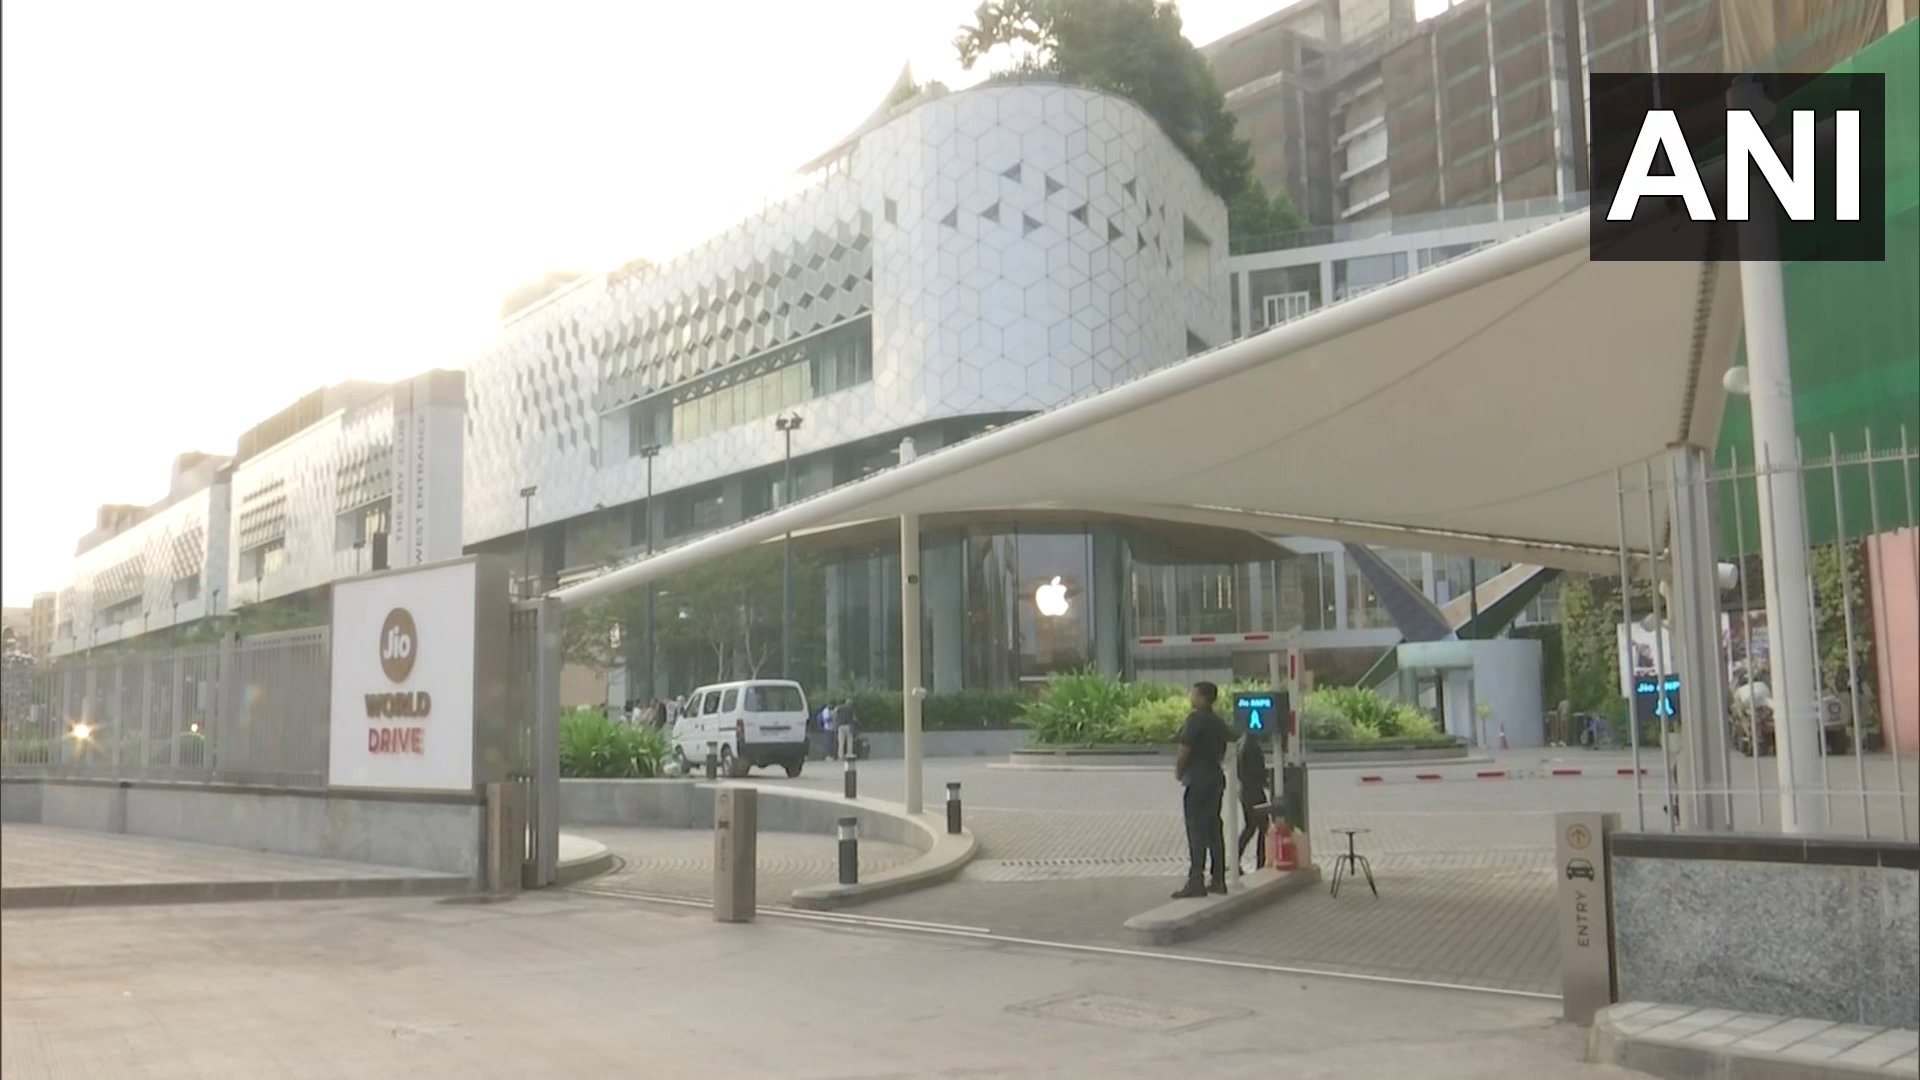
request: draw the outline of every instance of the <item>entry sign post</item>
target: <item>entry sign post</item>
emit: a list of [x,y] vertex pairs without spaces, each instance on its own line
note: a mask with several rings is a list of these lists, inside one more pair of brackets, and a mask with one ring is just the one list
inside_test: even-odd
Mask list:
[[1564,1018],[1583,1025],[1591,1024],[1594,1014],[1614,1001],[1615,994],[1607,837],[1619,826],[1619,814],[1592,812],[1565,812],[1555,814],[1557,898],[1556,908]]

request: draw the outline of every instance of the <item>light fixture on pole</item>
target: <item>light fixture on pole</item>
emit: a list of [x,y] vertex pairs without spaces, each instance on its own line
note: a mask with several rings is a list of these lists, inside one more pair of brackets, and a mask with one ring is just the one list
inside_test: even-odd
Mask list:
[[[648,581],[645,608],[645,633],[643,646],[646,651],[646,692],[649,697],[658,697],[656,681],[655,611],[656,587],[653,581]],[[646,496],[644,504],[645,553],[650,558],[654,552],[653,498],[654,461],[661,449],[660,444],[652,443],[639,447],[639,453],[646,462]]]
[[523,500],[524,510],[523,539],[523,570],[521,594],[523,599],[529,595],[531,587],[531,500],[537,492],[537,485],[529,485],[520,489],[519,493]]
[[[784,678],[792,679],[792,585],[793,571],[791,533],[787,532],[783,537],[782,618],[782,658],[781,673]],[[783,507],[792,502],[792,434],[802,427],[802,419],[797,413],[776,417],[776,429],[784,435],[784,472],[780,502]]]

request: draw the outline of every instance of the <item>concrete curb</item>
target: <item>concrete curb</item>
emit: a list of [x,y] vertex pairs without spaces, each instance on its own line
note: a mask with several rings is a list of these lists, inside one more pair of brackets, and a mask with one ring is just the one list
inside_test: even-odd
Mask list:
[[[1589,1061],[1636,1070],[1670,1080],[1851,1080],[1866,1077],[1912,1076],[1912,1055],[1878,1066],[1793,1053],[1790,1044],[1776,1049],[1748,1049],[1714,1038],[1695,1042],[1684,1034],[1666,1038],[1628,1031],[1621,1022],[1651,1007],[1645,1002],[1625,1002],[1600,1010],[1589,1032]],[[1806,1023],[1781,1017],[1754,1018],[1763,1022]],[[1694,1037],[1711,1034],[1695,1029]],[[1728,1018],[1737,1015],[1721,1010]]]
[[617,858],[603,843],[563,832],[560,836],[559,853],[561,857],[556,868],[556,885],[567,885],[590,879],[612,870]]
[[1318,883],[1322,877],[1316,864],[1292,871],[1260,870],[1244,878],[1243,888],[1223,896],[1210,895],[1202,898],[1174,900],[1127,920],[1124,928],[1142,944],[1167,945],[1201,936],[1251,912]]
[[474,892],[472,883],[465,877],[450,875],[416,877],[266,881],[131,883],[121,884],[30,886],[0,888],[0,909],[11,910],[34,908],[287,900],[457,896]]
[[[1396,761],[1324,761],[1310,758],[1307,763],[1309,770],[1315,773],[1405,767],[1441,766],[1446,767],[1493,764],[1494,759],[1488,755],[1427,760],[1411,759]],[[1052,772],[1164,772],[1170,770],[1172,758],[1153,764],[1105,765],[1086,764],[993,762],[986,765],[989,770]],[[1367,783],[1396,782],[1413,782],[1411,778],[1376,779],[1362,776],[1361,781]],[[1514,773],[1519,778],[1518,770],[1501,770]]]
[[[837,909],[942,883],[956,876],[977,853],[977,843],[969,829],[957,834],[946,833],[944,814],[908,814],[902,805],[866,798],[849,800],[833,793],[741,782],[732,784],[699,784],[703,790],[735,785],[755,788],[763,796],[760,813],[764,829],[768,821],[778,821],[790,827],[780,830],[833,834],[840,816],[857,817],[861,837],[901,844],[919,850],[922,855],[905,865],[872,875],[854,885],[826,884],[801,887],[790,894],[793,906],[809,910]],[[770,803],[788,802],[777,812]]]
[[791,901],[798,908],[817,910],[841,908],[938,884],[954,877],[977,853],[978,845],[969,829],[956,835],[946,833],[944,813],[907,814],[902,805],[869,798],[847,799],[831,792],[742,780],[642,787],[646,782],[613,782],[609,805],[594,807],[603,813],[583,820],[601,823],[611,816],[615,823],[698,829],[712,829],[713,792],[725,787],[747,787],[759,792],[759,828],[763,831],[834,835],[840,816],[856,817],[861,838],[894,843],[913,848],[922,854],[905,865],[875,874],[854,885],[824,884],[803,887],[792,894]]
[[854,885],[819,885],[800,888],[791,893],[791,903],[798,908],[812,910],[837,909],[940,884],[958,875],[977,853],[977,844],[969,830],[953,836],[944,832],[944,821],[928,813],[913,817],[902,812],[900,816],[929,831],[934,837],[933,846],[908,864],[875,874]]

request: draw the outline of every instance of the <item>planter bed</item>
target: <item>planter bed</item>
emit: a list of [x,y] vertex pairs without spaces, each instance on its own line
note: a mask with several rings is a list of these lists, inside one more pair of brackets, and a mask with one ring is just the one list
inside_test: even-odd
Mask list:
[[[1307,760],[1328,763],[1385,763],[1399,761],[1422,761],[1466,758],[1469,752],[1465,744],[1455,738],[1382,739],[1370,742],[1308,742]],[[1091,767],[1160,764],[1174,755],[1173,746],[1123,744],[1031,746],[1009,753],[1009,764],[1034,766],[1075,764]]]

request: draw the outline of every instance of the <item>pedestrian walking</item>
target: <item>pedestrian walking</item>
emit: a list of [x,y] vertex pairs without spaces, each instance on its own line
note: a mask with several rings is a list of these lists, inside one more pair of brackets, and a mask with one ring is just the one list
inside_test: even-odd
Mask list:
[[1255,869],[1266,866],[1266,836],[1269,816],[1264,808],[1268,801],[1266,756],[1260,738],[1252,732],[1243,733],[1238,761],[1239,794],[1243,815],[1243,827],[1238,839],[1236,859],[1244,865],[1244,857],[1249,840],[1256,840]]
[[1219,688],[1212,682],[1203,681],[1194,683],[1189,698],[1191,711],[1182,728],[1176,758],[1176,777],[1183,785],[1183,815],[1188,843],[1189,867],[1186,884],[1172,896],[1177,899],[1226,893],[1225,844],[1221,813],[1225,786],[1224,759],[1230,740],[1227,724],[1215,711]]
[[823,704],[814,719],[817,728],[822,735],[823,757],[829,761],[838,758],[834,738],[833,707],[830,701]]
[[832,718],[836,734],[838,754],[842,760],[857,760],[858,756],[856,740],[857,736],[857,720],[852,700],[849,698],[844,700],[834,709]]

